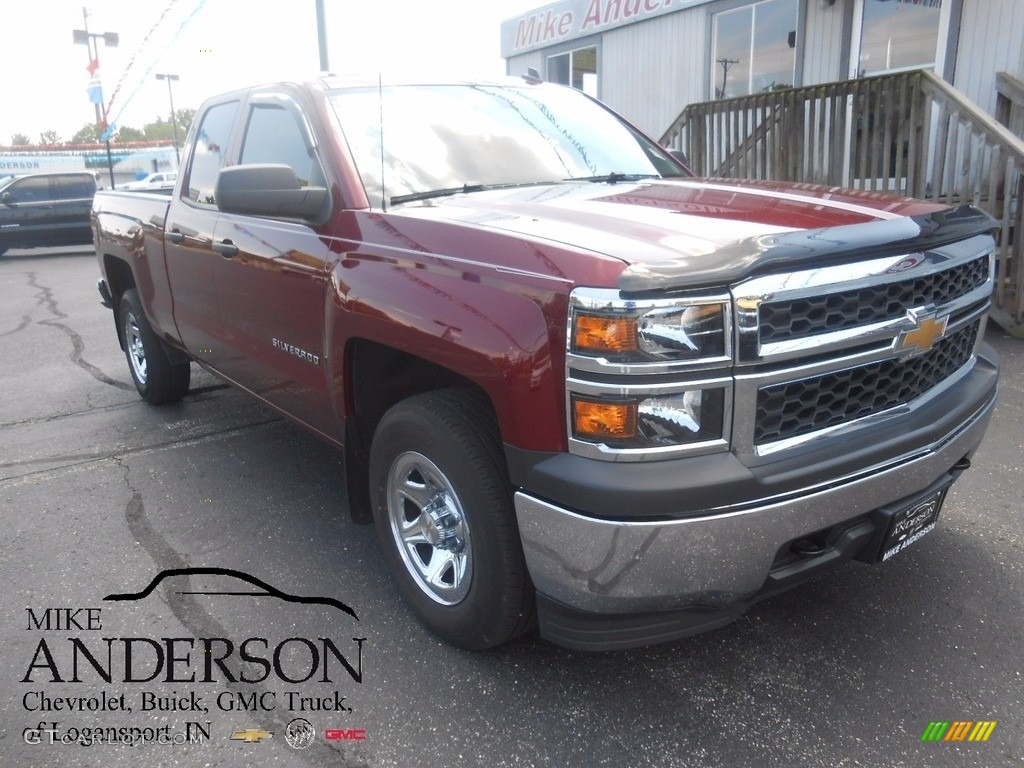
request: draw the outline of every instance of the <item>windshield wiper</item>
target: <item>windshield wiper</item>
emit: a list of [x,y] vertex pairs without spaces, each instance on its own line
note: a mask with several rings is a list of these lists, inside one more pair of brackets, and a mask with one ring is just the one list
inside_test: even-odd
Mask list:
[[392,205],[408,202],[449,196],[461,193],[466,193],[480,191],[490,188],[486,185],[480,184],[465,184],[461,186],[407,194],[394,196],[389,199]]
[[530,182],[520,182],[489,184],[465,184],[461,186],[393,196],[389,199],[392,205],[415,201],[451,196],[456,194],[469,193],[489,190],[504,189],[548,184],[552,181],[532,181]]
[[596,183],[604,183],[613,184],[624,181],[636,181],[644,179],[657,178],[662,178],[657,174],[630,174],[617,172],[613,172],[608,174],[586,177],[570,177],[565,181],[586,181]]

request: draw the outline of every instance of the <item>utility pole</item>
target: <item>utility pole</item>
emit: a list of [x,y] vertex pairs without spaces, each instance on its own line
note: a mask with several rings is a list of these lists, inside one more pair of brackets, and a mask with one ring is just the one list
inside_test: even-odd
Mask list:
[[174,146],[177,162],[180,167],[180,157],[178,141],[178,135],[171,83],[180,79],[177,74],[164,73],[156,74],[156,80],[167,80],[168,89],[170,104]]
[[715,60],[723,67],[723,79],[720,94],[720,98],[725,98],[728,72],[731,67],[739,62],[739,60],[724,58]]
[[325,73],[329,71],[325,16],[324,0],[315,0],[316,8],[320,70]]
[[[116,47],[120,41],[117,33],[108,32],[100,34],[89,32],[88,25],[89,10],[83,6],[84,30],[73,30],[73,43],[86,45],[89,58],[89,65],[88,70],[92,76],[99,70],[98,39],[103,39],[105,46]],[[108,129],[106,107],[100,90],[99,101],[94,101],[97,124],[102,125],[104,131],[111,188],[114,188],[114,181],[113,168]]]

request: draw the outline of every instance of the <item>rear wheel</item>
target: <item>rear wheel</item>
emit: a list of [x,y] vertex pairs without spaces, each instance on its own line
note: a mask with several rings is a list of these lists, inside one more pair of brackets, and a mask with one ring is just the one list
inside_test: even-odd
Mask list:
[[136,289],[130,289],[122,295],[119,310],[119,316],[125,353],[132,378],[141,397],[149,403],[155,405],[180,401],[188,391],[190,379],[190,366],[189,362],[171,363],[163,344],[152,329],[144,313]]
[[376,528],[388,563],[402,595],[431,630],[459,647],[477,650],[500,645],[530,628],[533,618],[533,591],[526,569],[497,429],[485,398],[468,391],[447,390],[414,396],[390,408],[377,427],[371,448],[370,475]]

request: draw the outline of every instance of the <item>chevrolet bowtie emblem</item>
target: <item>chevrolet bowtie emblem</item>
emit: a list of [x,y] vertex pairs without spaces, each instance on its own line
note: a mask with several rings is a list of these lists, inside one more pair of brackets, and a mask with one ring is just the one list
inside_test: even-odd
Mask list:
[[926,315],[910,315],[916,322],[916,327],[903,332],[898,339],[896,345],[896,352],[910,356],[919,355],[931,349],[937,340],[943,336],[949,319],[948,315],[937,319],[933,313]]
[[268,731],[260,729],[241,729],[234,731],[231,737],[232,740],[240,740],[249,743],[258,743],[265,739],[272,738],[272,733]]

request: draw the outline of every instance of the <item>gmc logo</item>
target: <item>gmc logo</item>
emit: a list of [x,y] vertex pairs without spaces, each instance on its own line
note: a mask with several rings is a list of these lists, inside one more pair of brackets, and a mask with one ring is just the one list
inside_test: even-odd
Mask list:
[[325,730],[324,735],[325,739],[330,740],[351,740],[362,741],[366,739],[366,729],[360,728],[352,729],[329,729]]

